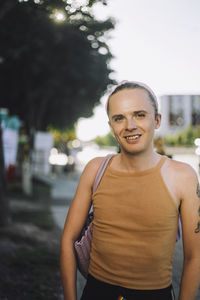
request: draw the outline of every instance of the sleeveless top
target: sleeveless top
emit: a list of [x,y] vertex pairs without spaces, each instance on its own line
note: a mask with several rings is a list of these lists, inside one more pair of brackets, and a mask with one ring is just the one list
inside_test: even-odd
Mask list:
[[160,170],[166,158],[163,156],[155,167],[143,171],[135,172],[123,172],[115,170],[110,167],[110,162],[98,187],[92,198],[94,213],[92,246],[91,248],[89,273],[97,279],[111,284],[120,286],[131,289],[147,290],[160,289],[167,287],[171,284],[172,270],[172,265],[178,225],[178,208],[162,178]]

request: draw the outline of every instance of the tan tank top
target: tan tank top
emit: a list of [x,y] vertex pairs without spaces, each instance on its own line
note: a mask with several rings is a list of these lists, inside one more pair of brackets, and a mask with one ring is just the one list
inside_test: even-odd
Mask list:
[[121,286],[132,289],[159,289],[167,287],[171,284],[171,280],[172,264],[178,226],[178,208],[168,190],[162,178],[160,170],[166,158],[162,157],[156,167],[147,170],[134,173],[117,171],[111,168],[109,164],[101,181],[96,191],[93,195],[94,218],[93,235],[89,273],[97,279],[112,284]]

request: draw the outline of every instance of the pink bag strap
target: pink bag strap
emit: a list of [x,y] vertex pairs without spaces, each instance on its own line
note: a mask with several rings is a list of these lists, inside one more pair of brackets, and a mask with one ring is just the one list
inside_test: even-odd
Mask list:
[[107,166],[110,160],[114,155],[115,154],[108,154],[103,160],[97,172],[93,186],[93,193],[95,192],[101,180]]

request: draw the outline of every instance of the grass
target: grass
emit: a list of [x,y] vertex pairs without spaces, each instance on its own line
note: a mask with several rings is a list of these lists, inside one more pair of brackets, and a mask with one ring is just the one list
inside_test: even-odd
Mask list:
[[49,230],[53,229],[54,225],[54,221],[52,217],[52,215],[48,207],[46,210],[22,210],[14,212],[13,211],[12,218],[14,222],[19,221],[31,224],[33,224],[42,229]]
[[39,181],[40,180],[33,179],[32,184],[32,195],[28,196],[23,193],[21,179],[16,179],[14,182],[8,183],[7,190],[7,194],[9,198],[15,197],[16,199],[20,199],[24,200],[24,199],[37,202],[41,200],[41,198],[43,202],[45,199],[49,199],[50,195],[51,187],[47,184],[45,184]]

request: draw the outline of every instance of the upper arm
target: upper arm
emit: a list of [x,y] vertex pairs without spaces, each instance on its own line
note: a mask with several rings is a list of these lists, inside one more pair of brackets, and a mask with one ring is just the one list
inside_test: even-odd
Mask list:
[[63,239],[67,238],[71,239],[75,241],[79,235],[82,228],[86,219],[91,206],[92,189],[97,171],[103,159],[101,156],[90,161],[86,166],[80,178],[75,195],[70,206],[66,220],[63,235]]
[[181,217],[183,236],[184,256],[187,258],[196,257],[200,258],[200,250],[199,252],[200,246],[200,195],[198,179],[196,174],[194,170],[188,165],[184,165],[181,173],[180,184],[179,184],[181,192],[180,191],[181,199]]

